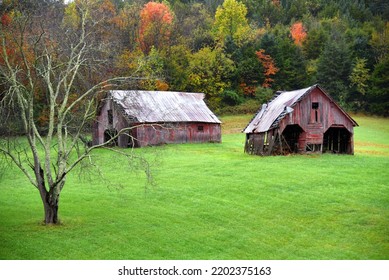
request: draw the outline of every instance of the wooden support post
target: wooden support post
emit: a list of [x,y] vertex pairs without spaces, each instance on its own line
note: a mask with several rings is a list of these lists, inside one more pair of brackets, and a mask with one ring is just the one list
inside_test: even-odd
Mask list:
[[258,147],[256,151],[256,154],[259,155],[263,155],[264,141],[264,135],[262,132],[260,135],[259,133],[258,140]]
[[271,155],[275,141],[276,140],[273,134],[274,134],[274,130],[272,130],[269,134],[268,132],[269,145],[268,150],[266,154],[267,155]]
[[278,129],[276,134],[279,140],[280,149],[280,153],[282,156],[283,152],[282,144],[281,133],[280,135],[279,131]]
[[340,153],[340,138],[341,140],[340,133],[340,129],[338,129],[338,151],[336,152]]

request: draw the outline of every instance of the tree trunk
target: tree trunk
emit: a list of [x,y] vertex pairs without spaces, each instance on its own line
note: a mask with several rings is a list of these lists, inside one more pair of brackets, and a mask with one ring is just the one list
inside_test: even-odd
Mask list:
[[45,218],[44,223],[47,225],[54,225],[59,223],[58,214],[58,200],[53,201],[55,202],[48,203],[44,203]]
[[59,200],[59,193],[57,194],[56,195],[52,188],[51,191],[47,192],[48,191],[44,190],[44,194],[41,197],[43,203],[44,209],[44,223],[47,225],[54,225],[59,224],[58,214]]

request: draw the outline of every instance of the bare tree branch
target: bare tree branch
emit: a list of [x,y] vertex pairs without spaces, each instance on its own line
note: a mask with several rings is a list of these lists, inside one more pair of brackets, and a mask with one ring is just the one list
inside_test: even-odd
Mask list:
[[[81,1],[78,11],[80,16],[80,25],[76,31],[78,36],[70,42],[59,41],[71,38],[66,36],[59,36],[58,33],[67,34],[62,24],[57,24],[58,31],[51,28],[48,23],[44,21],[44,17],[35,17],[30,14],[18,13],[13,20],[12,26],[0,29],[1,56],[0,65],[1,70],[0,79],[2,84],[6,86],[0,106],[4,106],[9,111],[11,103],[17,109],[15,113],[21,121],[23,128],[23,135],[27,141],[19,149],[9,141],[0,141],[0,153],[10,159],[39,191],[45,211],[45,223],[57,223],[58,202],[61,191],[65,184],[67,175],[71,172],[85,160],[91,161],[91,152],[97,148],[106,147],[121,135],[126,134],[131,137],[128,132],[132,127],[123,129],[116,135],[102,144],[89,147],[82,143],[83,139],[84,128],[90,123],[94,115],[97,101],[97,95],[121,83],[144,79],[135,76],[119,77],[109,77],[103,81],[95,82],[90,87],[78,86],[95,60],[94,56],[93,27],[96,23],[90,15],[90,8],[85,1]],[[139,161],[148,179],[152,179],[151,169],[148,161],[130,150],[126,152],[121,150],[111,149],[116,153],[128,158],[129,162],[134,160]],[[48,113],[43,132],[37,121],[37,108],[39,95],[44,95],[44,105]],[[9,50],[9,46],[14,46],[17,52],[14,56]]]

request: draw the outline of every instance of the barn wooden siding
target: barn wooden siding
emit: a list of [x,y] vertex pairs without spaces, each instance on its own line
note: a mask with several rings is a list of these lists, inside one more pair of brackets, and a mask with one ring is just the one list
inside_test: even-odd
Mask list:
[[130,130],[128,134],[121,135],[119,138],[119,146],[124,147],[136,147],[151,146],[176,143],[176,144],[187,143],[221,142],[221,128],[220,124],[196,123],[165,123],[143,124],[135,124],[131,124],[134,128]]
[[157,92],[135,91],[111,91],[109,96],[105,99],[100,108],[96,121],[93,137],[94,144],[99,144],[103,143],[112,136],[124,129],[127,130],[117,138],[116,144],[121,147],[140,147],[152,145],[157,145],[173,143],[191,143],[214,142],[221,142],[221,122],[209,109],[203,101],[204,95],[195,93]]
[[317,85],[312,86],[312,87],[296,91],[279,93],[269,104],[263,106],[243,132],[246,132],[245,152],[250,154],[263,155],[275,155],[293,153],[326,152],[354,154],[353,131],[353,127],[358,124]]

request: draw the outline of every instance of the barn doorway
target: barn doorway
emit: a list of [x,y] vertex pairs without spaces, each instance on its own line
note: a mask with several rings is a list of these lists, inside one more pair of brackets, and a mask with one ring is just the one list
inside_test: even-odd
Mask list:
[[[108,142],[109,141],[117,135],[117,133],[116,129],[106,129],[104,132],[104,142]],[[116,138],[107,145],[112,146],[117,146],[118,142],[118,139]]]
[[351,152],[351,133],[344,127],[331,127],[325,132],[323,142],[323,152],[328,152],[344,154],[350,154]]
[[283,139],[286,143],[291,153],[297,153],[298,151],[299,145],[299,141],[300,135],[303,131],[303,130],[299,125],[295,124],[291,125],[287,125],[283,132],[282,133]]

